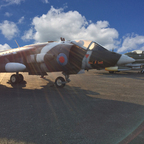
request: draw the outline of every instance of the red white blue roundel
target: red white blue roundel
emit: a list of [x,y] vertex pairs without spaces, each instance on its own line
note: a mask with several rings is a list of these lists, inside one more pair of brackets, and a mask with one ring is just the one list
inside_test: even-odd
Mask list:
[[67,57],[64,53],[60,53],[57,57],[57,61],[60,65],[65,66],[66,65],[68,61]]

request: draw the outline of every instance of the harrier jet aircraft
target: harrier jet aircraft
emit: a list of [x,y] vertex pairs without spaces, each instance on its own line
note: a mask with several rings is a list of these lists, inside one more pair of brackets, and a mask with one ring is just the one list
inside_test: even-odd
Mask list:
[[73,74],[77,74],[81,73],[85,70],[94,69],[104,69],[105,67],[109,67],[113,66],[118,65],[134,62],[134,59],[127,56],[112,52],[107,50],[95,42],[94,41],[86,40],[76,40],[66,41],[62,38],[61,41],[57,42],[52,41],[44,43],[28,45],[21,47],[1,52],[0,53],[0,72],[14,72],[17,74],[13,74],[10,78],[11,83],[13,84],[21,82],[24,79],[22,74],[19,74],[19,72],[28,72],[30,76],[31,75],[40,75],[42,76],[47,75],[47,72],[63,72],[61,73],[65,76],[65,80],[62,76],[57,78],[56,77],[55,84],[58,87],[64,87],[67,82],[70,82],[69,75]]
[[126,55],[136,60],[135,61],[135,62],[127,64],[121,66],[109,67],[108,67],[104,69],[110,72],[108,73],[113,73],[119,71],[135,70],[140,70],[142,74],[143,72],[144,74],[144,51],[140,50],[134,50],[134,51],[126,53],[124,54]]

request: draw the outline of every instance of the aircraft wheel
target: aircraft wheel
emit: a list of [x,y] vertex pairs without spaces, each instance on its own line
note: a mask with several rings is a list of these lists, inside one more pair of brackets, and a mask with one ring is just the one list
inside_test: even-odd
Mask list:
[[56,77],[55,84],[58,88],[63,88],[65,85],[65,79],[62,77],[58,77],[57,79]]
[[18,74],[18,81],[21,82],[25,79],[24,78],[22,74]]
[[18,81],[18,76],[15,74],[13,74],[10,78],[10,80],[12,84],[16,84]]

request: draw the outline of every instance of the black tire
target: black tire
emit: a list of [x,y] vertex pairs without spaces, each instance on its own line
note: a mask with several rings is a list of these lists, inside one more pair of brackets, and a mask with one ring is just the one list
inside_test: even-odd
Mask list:
[[55,81],[55,85],[59,88],[63,88],[65,85],[65,79],[62,77],[57,77]]
[[18,74],[18,82],[22,82],[24,79],[23,75],[22,74]]
[[18,76],[15,74],[13,74],[10,78],[11,85],[12,84],[16,84],[18,81]]

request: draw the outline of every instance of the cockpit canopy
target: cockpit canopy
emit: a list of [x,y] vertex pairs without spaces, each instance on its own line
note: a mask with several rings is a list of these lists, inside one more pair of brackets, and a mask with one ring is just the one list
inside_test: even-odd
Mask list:
[[104,51],[105,50],[106,51],[108,50],[102,47],[102,46],[97,43],[93,41],[87,40],[74,40],[70,42],[72,43],[87,50],[87,49],[90,50],[97,51],[95,50]]

